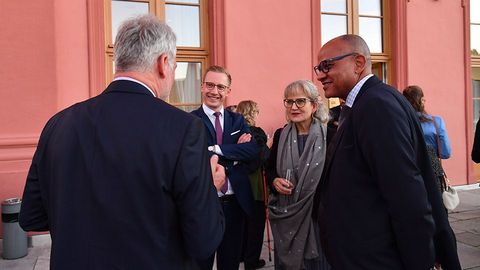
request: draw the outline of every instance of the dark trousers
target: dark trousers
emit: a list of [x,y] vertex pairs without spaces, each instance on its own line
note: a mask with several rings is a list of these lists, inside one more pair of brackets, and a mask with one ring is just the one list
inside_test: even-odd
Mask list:
[[256,265],[260,257],[262,249],[263,243],[265,224],[266,213],[265,212],[265,206],[263,201],[255,201],[255,206],[253,216],[246,216],[246,224],[245,229],[243,253],[245,265],[247,267]]
[[[238,270],[239,268],[241,254],[242,248],[246,214],[242,209],[234,195],[230,195],[226,200],[219,198],[222,203],[225,220],[225,232],[221,243],[217,250],[217,270]],[[200,261],[199,265],[202,270],[212,270],[215,253],[211,257],[204,261]]]

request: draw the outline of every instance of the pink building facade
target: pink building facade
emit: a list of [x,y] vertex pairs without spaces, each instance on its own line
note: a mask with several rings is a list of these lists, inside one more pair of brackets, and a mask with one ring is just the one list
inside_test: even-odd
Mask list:
[[[105,52],[106,13],[105,0],[38,0],[27,3],[23,1],[1,1],[0,9],[0,200],[21,196],[30,164],[41,130],[48,119],[55,113],[71,105],[100,93],[108,82],[108,56]],[[480,176],[470,158],[475,122],[478,118],[475,89],[475,81],[480,81],[480,60],[471,54],[472,47],[480,43],[480,34],[475,37],[477,22],[472,23],[471,6],[480,7],[479,0],[381,0],[382,41],[386,52],[376,55],[386,81],[400,89],[410,84],[422,85],[427,99],[426,108],[430,113],[444,117],[452,148],[452,157],[443,164],[454,185],[475,184]],[[316,55],[322,43],[322,33],[336,27],[327,23],[327,17],[343,13],[322,12],[322,6],[334,1],[312,0],[285,0],[281,1],[261,0],[200,0],[204,14],[202,24],[208,35],[205,42],[208,53],[202,56],[202,65],[219,64],[228,67],[233,77],[232,91],[227,104],[235,104],[244,99],[251,99],[259,102],[260,110],[258,125],[271,134],[285,122],[282,94],[285,86],[294,80],[303,79],[315,80],[312,68],[317,63]],[[348,9],[358,13],[362,0],[344,0]],[[145,0],[161,13],[165,1]],[[355,33],[355,27],[362,24],[359,22],[347,23],[348,31]]]

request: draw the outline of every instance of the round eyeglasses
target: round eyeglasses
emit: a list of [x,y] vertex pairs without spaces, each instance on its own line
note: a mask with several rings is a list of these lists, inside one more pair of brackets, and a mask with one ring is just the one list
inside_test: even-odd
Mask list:
[[204,82],[206,89],[208,89],[210,91],[215,89],[215,87],[217,88],[218,92],[223,92],[227,90],[230,87],[222,84],[216,84],[212,82]]
[[300,98],[296,99],[284,99],[284,105],[286,108],[290,108],[295,104],[297,108],[301,108],[305,106],[307,102],[307,101],[311,101],[310,99],[306,98]]

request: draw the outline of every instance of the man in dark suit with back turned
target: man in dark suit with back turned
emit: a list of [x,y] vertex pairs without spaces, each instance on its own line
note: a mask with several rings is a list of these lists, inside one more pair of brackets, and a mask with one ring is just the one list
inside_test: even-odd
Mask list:
[[[257,144],[250,134],[250,131],[242,115],[225,110],[223,104],[231,89],[231,76],[225,68],[218,66],[210,66],[205,74],[201,89],[203,102],[202,106],[191,113],[202,119],[208,135],[208,148],[211,153],[219,155],[220,159],[219,163],[225,166],[227,181],[218,193],[219,198],[223,207],[225,218],[225,233],[222,241],[217,251],[217,270],[238,270],[243,240],[243,231],[246,214],[251,214],[254,207],[254,201],[247,169],[242,163],[256,158],[259,151]],[[200,262],[203,270],[208,270],[212,269],[214,257],[212,255],[208,260]]]
[[452,251],[452,234],[429,161],[421,129],[415,113],[410,105],[398,91],[382,82],[371,73],[371,58],[368,46],[361,37],[354,35],[344,35],[327,42],[321,49],[318,55],[319,65],[314,67],[318,80],[322,83],[326,97],[338,97],[346,100],[339,119],[339,128],[327,151],[326,164],[316,196],[317,217],[323,248],[328,260],[334,269],[385,269],[394,270],[398,269],[419,270],[431,269],[436,261],[446,265],[456,260],[443,254],[446,249]]
[[20,224],[26,231],[42,231],[49,230],[52,238],[50,269],[99,269],[196,269],[196,260],[208,257],[215,251],[223,236],[224,220],[214,184],[220,188],[225,178],[223,168],[216,164],[215,156],[209,163],[203,121],[160,100],[168,95],[174,81],[176,38],[171,29],[152,15],[146,15],[126,21],[119,29],[114,48],[116,71],[114,80],[102,94],[61,111],[49,120],[42,133],[27,179],[20,216]]

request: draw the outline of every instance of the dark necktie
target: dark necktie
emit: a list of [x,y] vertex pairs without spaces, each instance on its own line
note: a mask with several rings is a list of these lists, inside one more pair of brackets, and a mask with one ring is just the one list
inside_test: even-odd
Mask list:
[[220,112],[216,112],[214,113],[215,117],[215,127],[216,137],[217,145],[221,145],[222,143],[223,132],[220,121]]
[[[223,136],[223,132],[220,121],[220,112],[216,112],[214,113],[215,117],[215,131],[216,135],[217,145],[221,145],[223,140],[222,138]],[[228,188],[228,180],[226,180],[224,184],[223,184],[221,188],[221,192],[224,194],[227,192]]]

